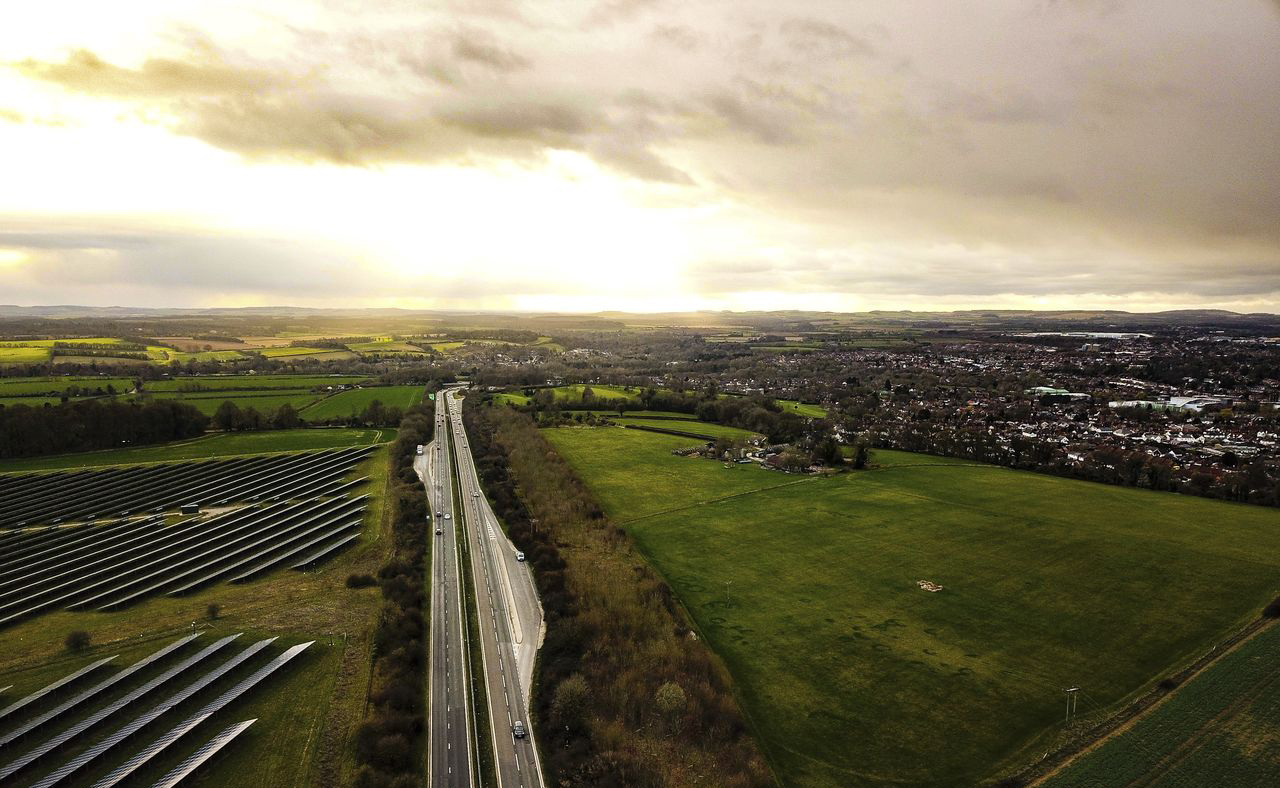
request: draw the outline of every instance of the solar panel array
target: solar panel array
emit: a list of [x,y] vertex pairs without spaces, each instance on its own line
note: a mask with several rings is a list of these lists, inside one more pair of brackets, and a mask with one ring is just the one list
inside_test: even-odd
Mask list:
[[231,725],[194,752],[153,785],[152,788],[174,788],[183,780],[216,754],[224,747],[254,723],[257,719],[251,719]]
[[222,580],[242,582],[278,566],[305,568],[319,551],[329,554],[360,537],[368,496],[324,498],[259,505],[166,525],[160,519],[122,528],[92,528],[96,533],[65,543],[47,554],[44,549],[0,564],[0,627],[54,609],[114,610],[160,594],[182,595]]
[[[270,650],[276,638],[260,640],[226,658],[218,656],[240,636],[236,634],[223,637],[184,657],[179,652],[190,651],[202,633],[196,633],[170,643],[58,706],[58,713],[18,721],[17,726],[0,734],[0,784],[10,785],[23,778],[28,788],[53,788],[101,763],[110,769],[93,784],[98,788],[110,788],[137,774],[141,768],[172,748],[184,737],[201,727],[238,699],[259,688],[267,678],[301,655],[314,641],[297,644],[271,657]],[[175,785],[248,727],[252,720],[229,727],[173,767],[157,785]],[[148,742],[131,757],[114,763],[109,758],[134,741]],[[41,735],[39,731],[78,711],[79,719],[63,722],[61,729]],[[87,667],[71,675],[88,676]],[[46,687],[41,698],[57,691]],[[64,679],[58,689],[72,683]]]
[[[176,509],[183,504],[222,505],[237,502],[305,497],[340,482],[353,465],[373,450],[371,446],[328,451],[273,455],[259,455],[232,459],[129,466],[108,469],[6,476],[0,492],[0,529],[117,517]],[[0,549],[8,557],[10,546],[19,546],[23,539],[0,541]],[[36,535],[54,539],[48,533]]]

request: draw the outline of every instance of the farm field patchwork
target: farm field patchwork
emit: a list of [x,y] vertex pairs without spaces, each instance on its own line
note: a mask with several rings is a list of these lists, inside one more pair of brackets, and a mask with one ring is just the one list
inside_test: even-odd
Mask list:
[[1274,624],[1197,675],[1126,730],[1110,738],[1043,783],[1044,788],[1101,788],[1105,786],[1213,786],[1233,788],[1280,784],[1280,628]]
[[[824,478],[797,476],[669,454],[688,439],[610,428],[562,428],[544,433],[668,581],[732,673],[769,757],[787,786],[971,785],[1033,758],[1062,728],[1062,686],[1083,686],[1090,713],[1100,717],[1252,618],[1275,594],[1280,575],[1280,511],[1116,487],[884,451],[873,456],[883,469]],[[922,580],[942,587],[936,594],[923,590]]]
[[31,458],[0,460],[0,473],[84,468],[111,465],[136,464],[267,453],[301,451],[369,445],[389,441],[394,437],[394,430],[373,428],[338,428],[303,429],[254,432],[217,433],[190,440],[142,447]]
[[375,400],[380,401],[384,406],[404,409],[421,402],[424,392],[423,387],[414,385],[396,386],[369,387],[344,391],[323,399],[302,411],[300,415],[306,421],[322,421],[328,419],[339,419],[360,414]]

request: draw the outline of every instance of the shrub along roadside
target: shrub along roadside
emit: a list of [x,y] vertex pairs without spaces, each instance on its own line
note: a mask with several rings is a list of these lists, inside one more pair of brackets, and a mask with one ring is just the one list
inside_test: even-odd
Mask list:
[[606,788],[642,785],[667,786],[699,784],[741,788],[775,783],[748,730],[725,670],[691,631],[668,586],[653,573],[623,530],[609,523],[585,487],[542,436],[529,416],[508,408],[476,407],[464,412],[472,448],[486,492],[515,543],[532,563],[546,618],[546,636],[537,667],[534,713],[547,781],[562,786]]
[[[391,492],[388,505],[392,507],[393,555],[377,574],[384,603],[374,635],[372,683],[366,717],[356,733],[354,745],[359,770],[355,784],[359,788],[385,788],[420,785],[423,780],[421,755],[426,731],[424,692],[427,630],[424,587],[428,513],[425,494],[413,468],[417,445],[430,442],[435,425],[430,410],[420,405],[408,410],[390,450]],[[348,586],[358,587],[364,579],[359,577],[354,585],[349,577]]]

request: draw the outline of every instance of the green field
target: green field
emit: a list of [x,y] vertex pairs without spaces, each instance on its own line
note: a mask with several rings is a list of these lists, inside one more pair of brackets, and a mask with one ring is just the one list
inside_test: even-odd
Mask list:
[[204,376],[179,377],[166,380],[145,382],[146,391],[215,391],[245,389],[249,390],[262,389],[309,389],[323,387],[355,384],[370,379],[366,376],[350,375],[318,376],[292,375],[208,375]]
[[574,384],[552,388],[554,400],[564,402],[581,402],[584,390],[588,388],[592,390],[594,400],[600,401],[623,400],[639,397],[640,389],[608,385]]
[[1273,625],[1206,669],[1131,726],[1069,765],[1066,769],[1042,783],[1045,788],[1103,788],[1107,786],[1148,786],[1167,788],[1182,786],[1216,786],[1223,788],[1280,785],[1280,627]]
[[518,406],[524,406],[530,404],[531,398],[521,393],[504,392],[502,393],[497,393],[493,395],[493,401],[497,404],[510,404]]
[[248,357],[244,353],[234,350],[200,351],[192,352],[185,352],[166,349],[164,361],[169,362],[175,361],[186,362],[196,361],[201,362],[223,362],[240,360]]
[[230,401],[242,409],[252,407],[264,414],[271,414],[286,403],[300,411],[320,399],[325,395],[298,389],[268,389],[266,390],[239,390],[220,392],[157,392],[150,394],[152,399],[161,400],[177,400],[193,406],[203,413],[212,416],[224,401]]
[[0,363],[36,363],[48,361],[51,355],[50,349],[41,347],[17,347],[0,345]]
[[656,419],[633,418],[629,416],[620,418],[615,415],[611,419],[620,425],[633,425],[681,431],[708,436],[712,438],[726,438],[732,440],[745,440],[759,435],[748,430],[712,423],[692,420]]
[[[818,478],[670,455],[688,439],[608,428],[548,429],[547,437],[594,491],[607,513],[626,528],[673,588],[733,675],[767,753],[786,786],[970,785],[1038,756],[1062,729],[1063,686],[1083,686],[1093,714],[1100,717],[1254,616],[1280,587],[1280,511],[1109,486],[885,451],[875,453],[880,470]],[[921,589],[919,580],[940,584],[938,594]]]
[[389,340],[379,340],[361,343],[353,343],[346,345],[350,350],[361,353],[402,353],[425,355],[425,351],[420,348],[402,341],[397,341]]
[[437,352],[446,354],[463,347],[465,343],[458,341],[449,341],[445,342],[432,343],[430,347]]
[[60,397],[48,397],[26,396],[24,397],[0,397],[0,406],[9,406],[24,405],[30,407],[40,407],[47,404],[52,405],[59,405],[62,401]]
[[0,379],[0,397],[45,396],[54,396],[66,391],[72,387],[93,391],[100,389],[104,390],[110,385],[118,394],[132,389],[134,382],[132,378],[118,377],[83,377],[57,376],[36,378],[16,378]]
[[421,385],[369,387],[344,391],[324,399],[301,412],[303,419],[310,421],[321,421],[329,419],[338,419],[360,414],[375,400],[381,401],[384,406],[404,409],[421,402],[424,391]]
[[271,348],[263,348],[253,351],[268,359],[303,357],[308,357],[312,360],[344,360],[358,358],[357,354],[349,351],[318,347],[275,347]]
[[778,399],[774,401],[782,408],[784,412],[791,412],[807,418],[825,418],[827,414],[826,410],[819,405],[802,403],[795,401]]
[[394,437],[394,431],[372,428],[324,428],[212,434],[190,440],[150,446],[30,458],[0,460],[0,473],[23,471],[66,469],[112,465],[163,462],[260,453],[300,451],[367,445],[387,441]]

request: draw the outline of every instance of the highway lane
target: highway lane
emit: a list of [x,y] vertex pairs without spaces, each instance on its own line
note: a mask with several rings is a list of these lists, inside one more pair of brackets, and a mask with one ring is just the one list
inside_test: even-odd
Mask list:
[[[543,634],[542,611],[528,566],[516,560],[516,551],[501,528],[482,491],[461,420],[462,402],[451,389],[446,398],[466,536],[468,540],[484,663],[487,697],[499,788],[540,788],[544,785],[530,721],[527,700],[532,679],[533,662]],[[522,722],[528,735],[518,739],[512,730],[516,721]]]
[[453,486],[447,422],[442,396],[437,395],[435,439],[415,461],[415,467],[425,486],[433,519],[432,535],[430,644],[429,709],[429,783],[432,788],[469,788],[476,782],[471,733],[473,729],[469,685],[468,639],[466,633],[458,541],[457,517],[454,513]]

